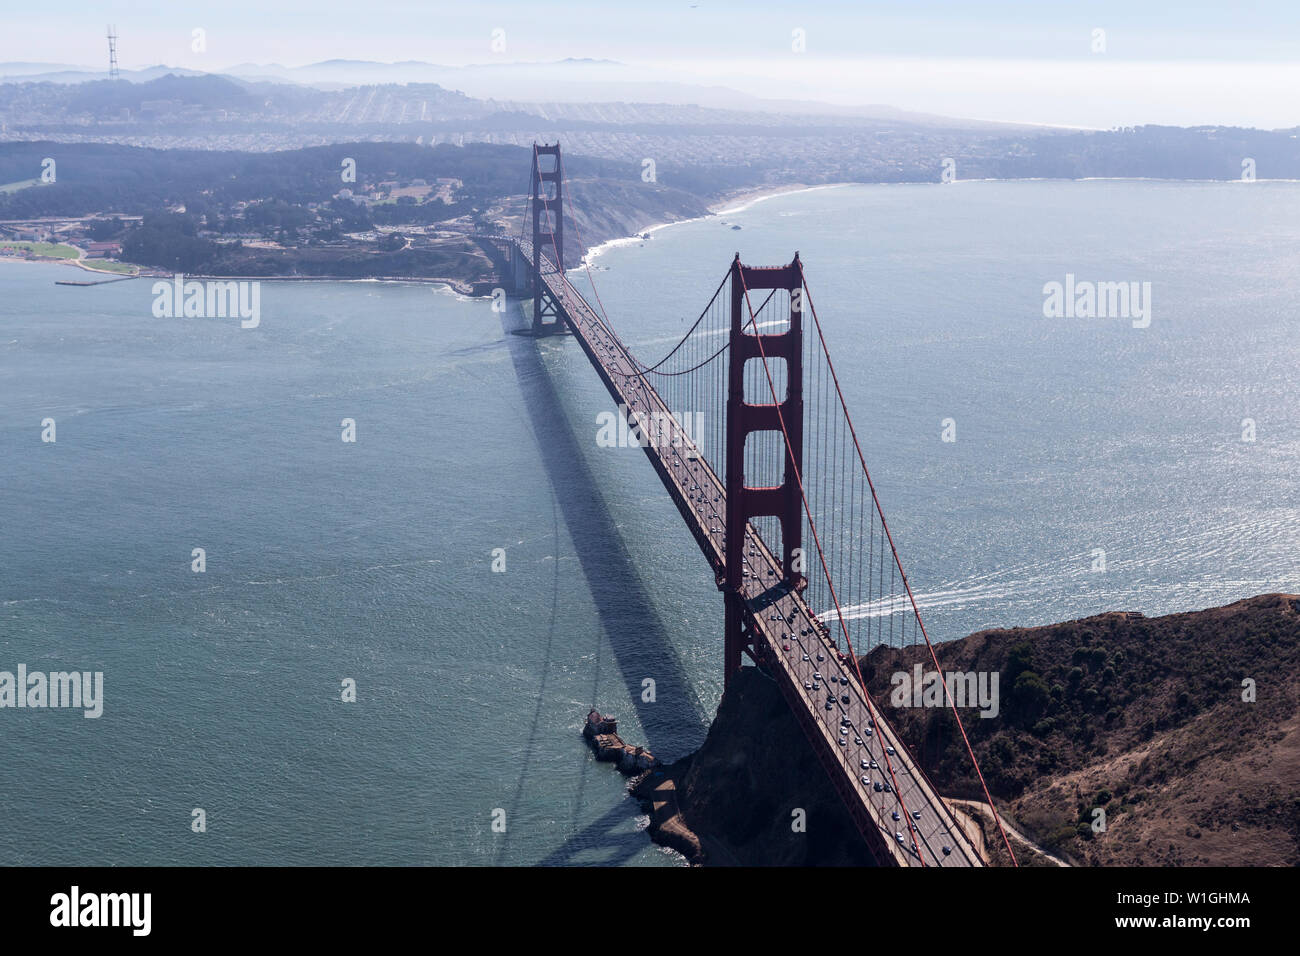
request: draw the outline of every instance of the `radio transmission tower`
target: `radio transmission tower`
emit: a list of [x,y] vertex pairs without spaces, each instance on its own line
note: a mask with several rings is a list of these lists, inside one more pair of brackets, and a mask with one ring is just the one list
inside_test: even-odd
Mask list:
[[117,36],[114,27],[110,25],[107,29],[107,36],[109,48],[109,76],[110,80],[115,80],[119,79],[119,72],[117,62],[116,46]]

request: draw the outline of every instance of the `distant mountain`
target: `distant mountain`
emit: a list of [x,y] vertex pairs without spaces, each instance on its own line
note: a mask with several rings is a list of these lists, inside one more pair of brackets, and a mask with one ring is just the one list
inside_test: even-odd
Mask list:
[[[44,82],[64,84],[74,84],[109,79],[107,70],[82,66],[24,63],[0,63],[0,83],[21,83]],[[157,65],[137,70],[120,70],[120,79],[132,82],[146,82],[167,75],[202,76],[204,72],[183,68]]]
[[201,74],[181,76],[170,73],[162,77],[141,83],[102,80],[85,83],[74,88],[73,106],[93,114],[109,114],[125,109],[138,112],[143,104],[160,101],[178,103],[183,106],[197,106],[206,108],[235,110],[251,108],[257,104],[256,98],[243,86],[225,77]]
[[35,74],[44,74],[54,72],[84,72],[87,68],[75,65],[23,62],[1,62],[0,67],[0,76],[29,76]]
[[760,98],[728,87],[661,80],[651,71],[608,59],[570,58],[553,61],[490,63],[450,66],[418,61],[391,63],[338,59],[289,68],[278,64],[240,64],[224,71],[227,75],[308,84],[325,90],[380,83],[433,83],[478,99],[501,101],[513,105],[540,103],[555,104],[622,103],[701,107],[722,110],[898,122],[952,129],[1011,130],[1029,128],[1016,124],[994,123],[911,112],[887,105],[873,104],[846,106],[817,102]]
[[[818,102],[760,98],[723,86],[694,84],[660,79],[660,72],[607,59],[569,58],[552,61],[487,63],[455,66],[412,60],[389,63],[348,59],[333,59],[291,68],[280,64],[239,63],[216,74],[247,84],[287,83],[333,92],[354,88],[393,84],[431,84],[483,101],[495,101],[506,110],[528,109],[534,104],[655,104],[800,117],[837,118],[955,129],[1014,131],[1029,127],[909,112],[887,105],[842,106]],[[0,82],[50,82],[64,84],[106,79],[106,73],[88,68],[22,63],[0,63]],[[122,71],[121,78],[138,84],[167,75],[199,76],[198,71],[157,66],[135,71]]]

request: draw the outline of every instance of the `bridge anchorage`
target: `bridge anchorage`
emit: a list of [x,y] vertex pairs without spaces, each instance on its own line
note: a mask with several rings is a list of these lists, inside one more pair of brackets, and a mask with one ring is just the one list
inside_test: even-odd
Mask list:
[[712,571],[724,601],[724,675],[734,675],[746,655],[773,678],[873,856],[881,865],[980,867],[987,863],[973,824],[960,822],[866,689],[857,655],[879,645],[924,644],[1008,859],[1016,859],[986,786],[903,568],[854,428],[800,257],[773,268],[744,265],[737,254],[693,325],[669,352],[652,365],[641,362],[615,332],[588,268],[586,275],[595,306],[572,284],[562,267],[564,183],[558,144],[534,147],[531,206],[532,237],[480,236],[493,250],[531,278],[534,303],[532,335],[571,331],[627,421]]

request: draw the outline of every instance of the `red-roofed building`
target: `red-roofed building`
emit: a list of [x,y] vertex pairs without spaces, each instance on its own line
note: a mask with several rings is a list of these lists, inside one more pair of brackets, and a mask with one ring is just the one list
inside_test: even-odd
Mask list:
[[86,248],[86,258],[102,258],[119,255],[121,252],[121,245],[119,242],[107,241],[95,241],[89,243]]

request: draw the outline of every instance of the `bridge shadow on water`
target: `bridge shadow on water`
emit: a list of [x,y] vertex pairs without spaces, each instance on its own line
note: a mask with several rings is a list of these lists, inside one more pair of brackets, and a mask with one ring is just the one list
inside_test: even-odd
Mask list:
[[[654,612],[647,586],[622,537],[572,428],[551,376],[542,361],[540,349],[546,347],[532,338],[511,336],[510,348],[523,401],[531,420],[546,471],[570,535],[601,624],[651,751],[677,757],[700,745],[709,725],[666,628]],[[642,679],[655,680],[655,702],[642,701]],[[659,485],[647,462],[646,481]]]
[[630,808],[618,803],[567,840],[535,865],[540,866],[608,866],[625,864],[652,846],[646,832],[629,828]]
[[[574,545],[576,555],[627,694],[634,707],[645,738],[641,741],[659,757],[675,758],[697,748],[704,739],[709,723],[665,626],[653,610],[647,586],[620,533],[587,459],[579,437],[572,429],[552,376],[541,357],[549,342],[522,336],[506,335],[523,406],[527,411],[554,497]],[[604,864],[622,862],[649,846],[646,834],[614,829],[635,811],[620,804],[578,832],[539,863],[544,866],[581,863],[573,858],[598,848],[614,856],[600,861]],[[544,670],[548,674],[554,657],[573,660],[582,650],[555,638],[556,614],[552,607]],[[592,697],[600,692],[601,639],[596,642]],[[644,678],[655,680],[655,702],[642,701]],[[530,735],[538,733],[542,702],[540,698]],[[584,769],[576,804],[581,805],[589,763]],[[563,337],[552,342],[559,347],[581,348]],[[557,526],[556,549],[557,600],[560,550]],[[646,480],[658,487],[659,481],[647,464]],[[538,695],[546,694],[545,673]],[[603,702],[592,698],[590,706],[601,707]]]

